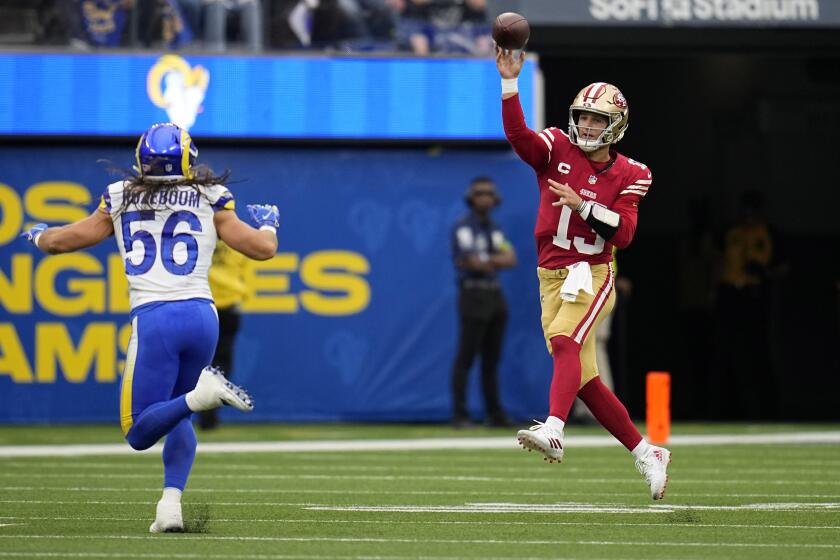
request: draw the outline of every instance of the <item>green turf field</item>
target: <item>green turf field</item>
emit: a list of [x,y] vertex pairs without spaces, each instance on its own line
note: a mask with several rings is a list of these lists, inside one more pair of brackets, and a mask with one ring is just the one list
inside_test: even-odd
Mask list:
[[[566,558],[634,558],[840,559],[840,446],[833,444],[670,446],[675,455],[666,500],[654,504],[629,455],[621,447],[575,448],[569,444],[563,465],[550,465],[520,449],[253,453],[199,453],[184,500],[189,534],[149,535],[148,530],[160,492],[161,468],[157,454],[66,457],[3,457],[0,446],[0,558],[301,558]],[[239,426],[228,426],[201,441],[320,439],[512,436],[511,430],[454,431],[435,426]],[[0,428],[0,445],[35,443],[112,443],[121,440],[115,427],[62,428]],[[774,433],[815,429],[840,431],[840,426],[689,426],[675,427],[675,433]],[[573,433],[600,434],[598,429],[576,429]]]

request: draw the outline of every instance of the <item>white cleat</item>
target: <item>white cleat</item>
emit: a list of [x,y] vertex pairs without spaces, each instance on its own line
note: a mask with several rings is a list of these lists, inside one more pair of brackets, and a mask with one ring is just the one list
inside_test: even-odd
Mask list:
[[562,430],[558,430],[538,421],[537,424],[533,426],[528,430],[520,430],[517,434],[517,439],[521,446],[529,451],[534,450],[543,453],[546,461],[559,463],[562,461],[564,454],[563,444],[564,440],[564,434]]
[[156,518],[149,528],[150,533],[184,532],[181,503],[180,502],[164,501],[162,500],[157,503],[156,514]]
[[649,452],[635,463],[638,470],[644,476],[650,487],[651,496],[653,500],[661,500],[664,496],[669,477],[667,471],[669,465],[671,461],[671,452],[667,449],[651,445]]
[[215,409],[224,405],[229,405],[246,412],[253,410],[254,404],[252,397],[243,389],[227,380],[219,368],[208,366],[202,370],[195,388],[186,394],[187,404],[192,411],[196,412]]

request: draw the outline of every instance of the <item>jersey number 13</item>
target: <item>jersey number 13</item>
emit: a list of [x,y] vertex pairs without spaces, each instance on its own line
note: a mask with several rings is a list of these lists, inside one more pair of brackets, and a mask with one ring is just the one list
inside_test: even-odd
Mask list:
[[569,206],[563,206],[562,208],[557,230],[557,235],[553,236],[553,244],[567,250],[571,249],[572,244],[578,253],[588,255],[594,255],[599,254],[603,251],[605,242],[603,238],[592,231],[595,235],[595,239],[594,243],[589,243],[582,237],[576,236],[570,240],[568,229],[572,211]]

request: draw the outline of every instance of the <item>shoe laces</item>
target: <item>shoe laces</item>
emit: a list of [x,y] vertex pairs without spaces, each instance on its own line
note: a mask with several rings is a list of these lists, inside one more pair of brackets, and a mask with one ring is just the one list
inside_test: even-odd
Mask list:
[[531,421],[535,423],[535,425],[533,425],[528,429],[531,431],[536,431],[542,428],[546,424],[543,422],[541,422],[535,419],[531,419],[533,420]]
[[635,465],[637,469],[644,477],[649,484],[652,480],[653,474],[656,467],[657,460],[653,452],[651,451],[643,457],[636,461]]
[[544,430],[552,436],[559,436],[562,440],[564,436],[563,432],[552,427],[543,422],[533,419],[532,421],[536,423],[528,429],[531,431],[537,431]]

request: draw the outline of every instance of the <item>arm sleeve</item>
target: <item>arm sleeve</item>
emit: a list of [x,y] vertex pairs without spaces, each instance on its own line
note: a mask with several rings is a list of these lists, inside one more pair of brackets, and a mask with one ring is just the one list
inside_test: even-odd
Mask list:
[[502,116],[506,137],[519,157],[538,172],[545,168],[550,159],[552,144],[546,132],[538,134],[528,128],[525,119],[520,103],[518,93],[510,98],[502,100]]
[[613,245],[620,249],[626,248],[631,243],[634,236],[637,224],[638,214],[638,202],[641,198],[637,195],[630,195],[628,196],[620,197],[612,209],[615,212],[619,214],[620,218],[618,226],[613,236],[609,240]]
[[637,176],[631,184],[624,187],[620,192],[612,210],[620,215],[619,225],[613,237],[608,240],[621,250],[631,243],[635,233],[638,217],[638,207],[642,199],[647,193],[652,183],[652,175],[646,168],[644,173]]

